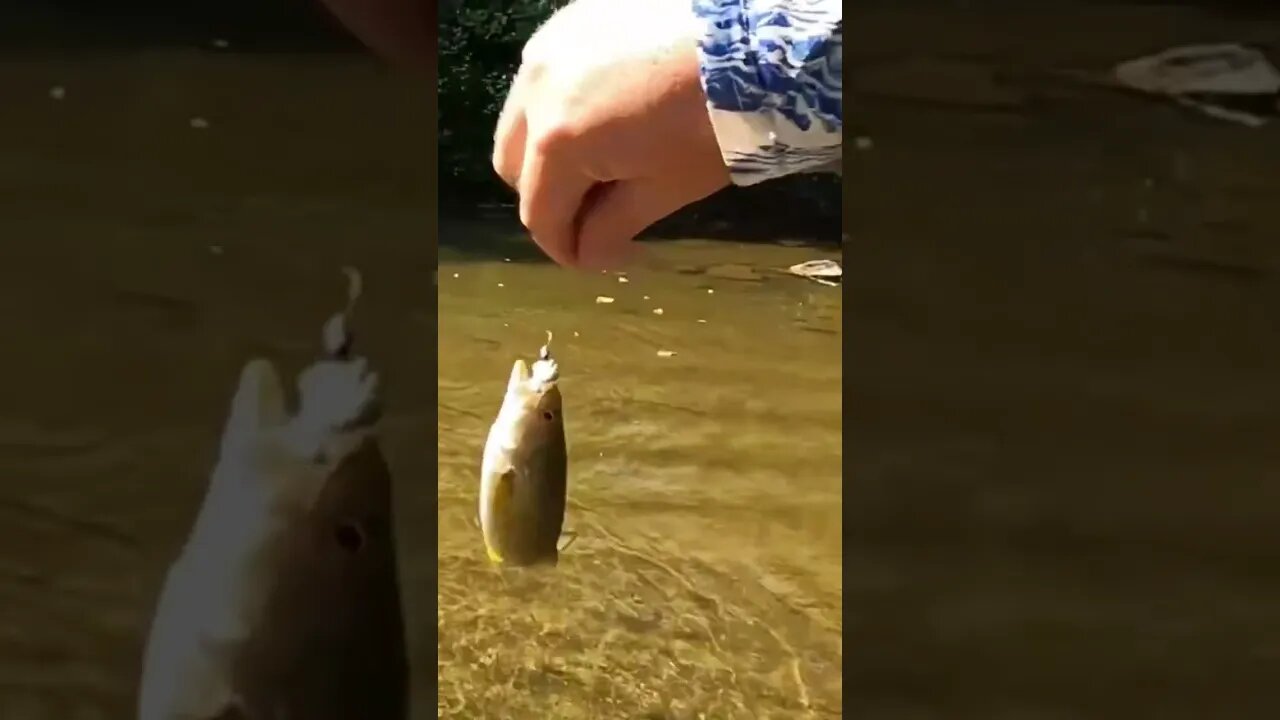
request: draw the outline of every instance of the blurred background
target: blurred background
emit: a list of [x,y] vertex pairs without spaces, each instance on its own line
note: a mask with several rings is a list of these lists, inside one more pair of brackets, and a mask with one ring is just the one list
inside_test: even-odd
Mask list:
[[[408,486],[431,487],[435,461],[419,446],[434,435],[434,154],[431,90],[418,78],[392,72],[350,39],[317,2],[5,2],[0,7],[0,310],[8,330],[0,403],[0,717],[9,720],[131,718],[143,640],[164,571],[183,543],[207,483],[232,390],[242,365],[258,353],[276,360],[288,374],[316,356],[321,324],[346,299],[342,264],[360,267],[366,283],[362,345],[396,389],[387,447]],[[399,509],[424,519],[407,525],[402,543],[428,557],[433,546],[433,494],[406,492]],[[405,596],[432,608],[436,573],[429,562],[405,570]],[[434,629],[411,625],[418,652],[430,658]],[[415,680],[429,692],[434,678],[425,673]]]

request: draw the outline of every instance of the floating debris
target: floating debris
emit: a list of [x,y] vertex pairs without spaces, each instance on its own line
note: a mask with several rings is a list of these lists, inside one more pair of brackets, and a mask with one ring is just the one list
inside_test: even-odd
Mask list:
[[1176,47],[1154,55],[1139,58],[1119,64],[1114,70],[1115,79],[1123,86],[1148,94],[1166,96],[1178,104],[1195,109],[1209,116],[1253,127],[1260,127],[1280,113],[1277,96],[1280,92],[1280,70],[1270,63],[1261,51],[1236,43],[1224,43]]
[[204,130],[209,128],[210,124],[208,120],[202,117],[194,117],[189,120],[190,128]]
[[673,351],[669,350],[661,350],[661,349],[657,351],[657,356],[661,358],[670,358],[675,356],[677,354]]
[[809,279],[824,285],[837,286],[842,277],[842,268],[837,262],[827,259],[823,259],[799,263],[788,268],[789,273]]
[[596,304],[610,304],[614,302],[614,298],[607,296],[597,296],[595,300]]
[[221,256],[224,252],[224,248],[220,245],[216,244],[212,244],[208,246],[208,250],[211,254]]
[[497,283],[497,287],[501,288],[505,287],[504,283]]
[[653,314],[658,315],[660,316],[664,314],[664,310],[661,308],[655,308],[652,310]]
[[66,89],[62,86],[55,86],[50,88],[48,93],[50,98],[56,101],[63,100],[66,96]]
[[452,274],[453,279],[454,278],[459,278],[460,274],[456,272]]
[[644,295],[642,299],[647,301],[650,300],[650,296],[646,295]]
[[230,44],[228,40],[220,38],[215,38],[210,43],[215,49],[224,50],[229,48]]
[[617,279],[619,283],[629,283],[629,279],[625,276],[619,276]]
[[700,324],[705,324],[708,322],[704,319],[697,319],[696,322]]
[[865,136],[859,136],[855,138],[855,149],[862,151],[867,151],[873,148],[874,144],[872,138]]

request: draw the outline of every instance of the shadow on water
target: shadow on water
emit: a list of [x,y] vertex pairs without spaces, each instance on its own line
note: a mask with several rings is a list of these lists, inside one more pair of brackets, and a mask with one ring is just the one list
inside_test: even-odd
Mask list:
[[[639,236],[646,242],[687,239],[692,237],[730,241],[736,243],[784,243],[828,250],[841,247],[845,237],[842,186],[839,176],[817,173],[791,177],[765,184],[746,187],[730,187],[683,209],[649,227]],[[493,229],[509,223],[512,233],[520,232],[515,203],[472,202],[451,197],[442,223],[464,223],[474,221]],[[464,232],[442,234],[442,242],[460,252],[485,254],[487,244],[483,239],[473,240],[472,233]],[[521,259],[534,258],[537,254],[527,251],[517,253]]]
[[[740,248],[752,245],[774,245],[791,248],[804,248],[824,257],[840,253],[842,246],[838,219],[828,216],[810,220],[813,225],[823,222],[827,227],[819,232],[819,236],[776,222],[767,236],[757,225],[748,231],[743,228],[748,226],[740,221],[712,221],[694,216],[674,219],[646,230],[638,239],[642,254],[649,248],[667,241],[684,241],[694,238],[727,242],[731,252],[741,252]],[[497,260],[520,263],[536,263],[549,262],[519,223],[514,207],[497,206],[482,208],[465,217],[440,218],[440,252],[454,262]]]

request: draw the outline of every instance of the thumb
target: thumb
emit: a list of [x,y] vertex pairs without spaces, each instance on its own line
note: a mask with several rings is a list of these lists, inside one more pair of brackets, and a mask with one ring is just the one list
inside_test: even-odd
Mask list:
[[631,244],[636,236],[655,223],[682,208],[715,192],[723,183],[707,183],[705,187],[695,187],[669,179],[640,178],[617,181],[598,187],[592,202],[585,207],[578,226],[578,264],[589,269],[605,269],[618,266],[627,260],[634,250]]

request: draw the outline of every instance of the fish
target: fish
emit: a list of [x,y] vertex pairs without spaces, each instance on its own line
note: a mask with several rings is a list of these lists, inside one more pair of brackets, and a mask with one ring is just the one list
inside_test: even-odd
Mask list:
[[360,282],[353,270],[348,310],[333,316],[323,329],[324,354],[297,376],[297,411],[288,410],[281,376],[270,361],[259,357],[245,364],[231,402],[209,486],[186,541],[165,575],[145,644],[138,695],[138,720],[274,720],[278,718],[404,720],[409,712],[408,682],[409,666],[392,513],[391,474],[376,433],[382,412],[377,374],[369,370],[367,359],[353,354],[348,320]]
[[523,359],[514,360],[503,402],[488,434],[482,460],[478,519],[488,559],[494,564],[519,567],[558,565],[567,499],[567,450],[562,397],[559,387],[560,369],[549,350],[552,336],[548,331],[547,341],[530,367]]

